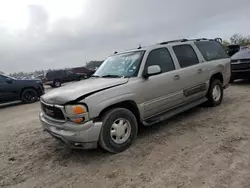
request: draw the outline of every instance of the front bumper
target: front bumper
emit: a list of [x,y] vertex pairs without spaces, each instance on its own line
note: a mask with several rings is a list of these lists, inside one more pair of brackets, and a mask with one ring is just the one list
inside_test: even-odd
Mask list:
[[232,70],[232,74],[231,75],[232,79],[249,79],[250,77],[250,69],[245,69],[241,70]]
[[102,126],[102,122],[96,122],[90,121],[83,124],[77,124],[69,122],[57,122],[52,120],[48,118],[46,118],[46,115],[42,112],[41,112],[39,117],[42,125],[45,131],[55,138],[61,141],[70,147],[80,149],[87,149],[96,148],[99,138],[100,133]]

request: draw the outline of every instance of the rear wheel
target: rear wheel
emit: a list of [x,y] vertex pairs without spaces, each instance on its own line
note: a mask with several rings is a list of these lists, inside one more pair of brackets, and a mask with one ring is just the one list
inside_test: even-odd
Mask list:
[[61,81],[59,80],[55,80],[53,84],[53,87],[60,87],[61,85]]
[[136,138],[138,130],[138,126],[136,118],[134,114],[130,111],[124,108],[116,108],[108,111],[104,114],[102,118],[103,126],[100,135],[99,143],[102,148],[112,153],[118,153],[123,151],[130,147],[130,146]]
[[207,95],[208,103],[208,105],[214,107],[220,105],[223,99],[223,87],[221,81],[216,79],[212,79],[214,80],[211,80],[209,88]]
[[21,101],[25,103],[33,103],[37,101],[38,99],[38,94],[36,90],[34,89],[26,89],[22,92],[21,97]]

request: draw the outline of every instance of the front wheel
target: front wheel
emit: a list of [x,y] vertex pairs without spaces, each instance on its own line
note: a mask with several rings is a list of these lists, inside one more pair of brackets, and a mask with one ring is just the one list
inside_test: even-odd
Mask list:
[[102,118],[103,126],[100,134],[99,143],[102,148],[112,153],[118,153],[123,151],[130,147],[130,146],[133,142],[137,136],[138,128],[137,120],[134,114],[130,111],[124,108],[116,108],[108,111],[104,114]]
[[223,95],[224,95],[223,91],[223,87],[221,81],[216,79],[215,80],[211,80],[209,88],[207,95],[208,103],[209,106],[214,107],[220,105],[223,99]]
[[21,101],[25,103],[33,103],[37,101],[38,99],[38,94],[36,90],[34,89],[25,89],[21,94]]

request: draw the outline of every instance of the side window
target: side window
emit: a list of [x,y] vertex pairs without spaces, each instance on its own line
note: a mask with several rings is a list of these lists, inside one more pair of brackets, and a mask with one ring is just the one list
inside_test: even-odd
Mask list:
[[0,76],[0,84],[5,83],[6,83],[6,77],[5,77],[1,75]]
[[219,59],[228,58],[228,56],[227,54],[219,42],[215,41],[198,41],[200,42],[195,42],[195,44],[198,48],[202,54],[204,58],[206,61],[210,61]]
[[66,70],[66,74],[68,75],[72,75],[73,74],[70,70]]
[[168,72],[176,69],[175,68],[175,67],[171,56],[169,52],[166,48],[160,48],[158,49],[152,50],[149,54],[146,63],[146,67],[148,67],[154,65],[159,65],[163,73],[164,72]]
[[199,63],[198,57],[197,56],[193,48],[191,47],[193,46],[187,45],[177,45],[179,46],[174,46],[173,49],[179,62],[180,67],[183,68],[194,65]]

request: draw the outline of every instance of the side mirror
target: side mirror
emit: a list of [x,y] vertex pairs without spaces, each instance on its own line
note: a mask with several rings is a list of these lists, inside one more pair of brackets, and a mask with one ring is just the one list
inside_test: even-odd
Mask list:
[[14,81],[12,79],[8,78],[6,78],[6,83],[10,84]]
[[153,66],[149,66],[145,72],[144,77],[147,78],[151,76],[156,75],[161,73],[161,69],[159,65],[151,65]]

